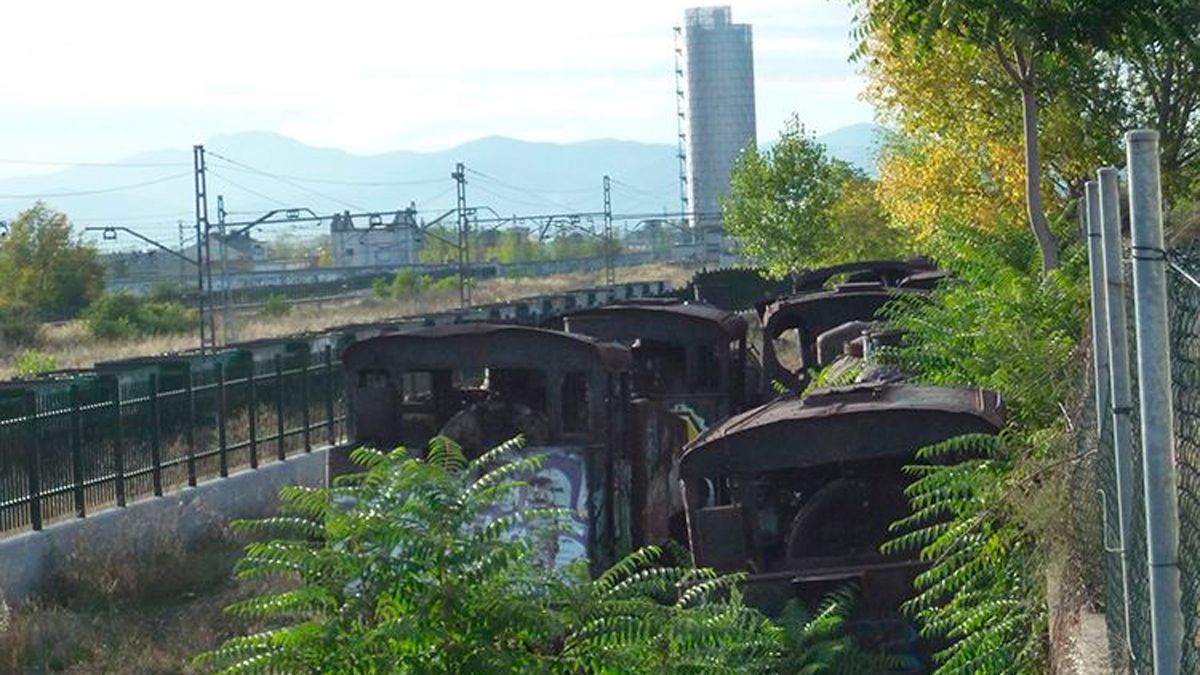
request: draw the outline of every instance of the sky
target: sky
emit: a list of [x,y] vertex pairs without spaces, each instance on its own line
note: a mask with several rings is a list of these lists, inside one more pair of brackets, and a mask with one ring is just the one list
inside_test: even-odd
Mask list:
[[[491,134],[556,143],[605,137],[666,144],[675,142],[674,60],[672,26],[682,22],[684,8],[697,4],[670,0],[488,0],[341,0],[337,1],[213,0],[199,4],[139,0],[6,2],[0,60],[0,160],[111,161],[145,150],[188,147],[219,134],[256,130],[276,131],[307,143],[367,154],[396,150],[435,150]],[[734,22],[753,24],[759,141],[771,139],[792,112],[817,134],[872,119],[871,107],[858,99],[865,82],[848,60],[852,11],[846,0],[744,0],[732,3]],[[49,168],[0,161],[0,177],[32,173]]]

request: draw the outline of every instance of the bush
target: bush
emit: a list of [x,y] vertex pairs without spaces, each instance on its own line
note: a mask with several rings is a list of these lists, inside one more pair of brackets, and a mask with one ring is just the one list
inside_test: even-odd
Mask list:
[[0,305],[0,343],[9,346],[29,345],[35,342],[40,334],[41,324],[36,315],[28,305],[20,303],[5,305]]
[[260,315],[265,317],[278,318],[290,314],[292,307],[292,303],[290,299],[281,293],[271,293],[266,298],[260,311]]
[[24,351],[17,356],[15,370],[17,377],[31,377],[55,370],[59,368],[58,360],[51,355],[36,351]]
[[423,277],[414,270],[410,268],[398,270],[392,282],[391,289],[392,296],[397,299],[409,299],[420,293],[425,285],[425,279],[428,277]]
[[88,308],[83,317],[89,332],[99,339],[125,339],[142,336],[188,332],[195,326],[197,319],[196,312],[177,303],[148,301],[125,291],[104,294]]
[[386,299],[392,296],[392,292],[391,287],[386,278],[380,277],[378,278],[374,278],[371,283],[371,288],[374,296],[381,299]]
[[422,461],[401,448],[389,453],[360,449],[352,455],[367,471],[343,478],[332,488],[285,487],[281,516],[237,524],[237,528],[285,533],[288,538],[251,544],[237,570],[242,577],[282,576],[299,582],[286,591],[253,597],[227,608],[233,615],[275,621],[279,627],[232,640],[196,659],[226,672],[563,673],[652,673],[885,672],[862,664],[891,662],[859,653],[840,631],[848,606],[844,592],[812,614],[793,608],[781,627],[744,605],[737,585],[743,577],[690,567],[686,554],[650,547],[634,552],[592,581],[582,560],[564,567],[555,565],[546,548],[560,533],[578,526],[573,510],[521,507],[528,481],[541,465],[540,457],[519,457],[519,437],[469,462],[451,440],[435,437]]

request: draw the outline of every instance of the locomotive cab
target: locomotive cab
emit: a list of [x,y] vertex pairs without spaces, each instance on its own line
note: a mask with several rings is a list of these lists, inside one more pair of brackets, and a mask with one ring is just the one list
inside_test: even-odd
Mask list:
[[[621,442],[627,431],[625,409],[632,358],[628,347],[587,337],[528,327],[471,323],[430,327],[363,340],[348,347],[343,356],[350,410],[349,428],[352,444],[385,449],[401,446],[421,450],[433,436],[444,435],[456,441],[470,460],[520,433],[526,437],[525,453],[542,455],[544,464],[531,491],[545,502],[531,505],[570,508],[577,512],[581,530],[558,541],[556,559],[559,564],[587,556],[594,569],[602,569],[630,549],[629,502],[629,469]],[[330,475],[350,470],[346,448],[330,455]]]

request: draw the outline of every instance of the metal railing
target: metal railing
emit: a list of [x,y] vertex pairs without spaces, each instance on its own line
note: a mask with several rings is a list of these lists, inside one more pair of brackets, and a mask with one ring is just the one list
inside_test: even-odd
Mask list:
[[340,367],[327,345],[322,352],[277,353],[269,358],[230,364],[219,360],[188,367],[188,373],[168,387],[162,386],[165,376],[159,372],[103,374],[83,382],[65,382],[60,386],[19,392],[23,412],[0,420],[0,535],[24,529],[40,530],[47,522],[70,517],[84,518],[89,512],[150,496],[157,496],[247,467],[254,468],[271,461],[284,461],[291,455],[337,444],[343,438],[345,416]]

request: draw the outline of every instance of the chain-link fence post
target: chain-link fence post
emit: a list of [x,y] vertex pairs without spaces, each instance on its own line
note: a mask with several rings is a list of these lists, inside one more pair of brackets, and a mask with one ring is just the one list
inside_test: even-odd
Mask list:
[[1135,130],[1126,134],[1129,181],[1138,378],[1140,395],[1140,420],[1143,457],[1153,656],[1155,675],[1173,675],[1180,672],[1182,652],[1182,618],[1180,596],[1178,485],[1175,466],[1174,425],[1166,285],[1166,257],[1163,242],[1158,132],[1153,130]]

